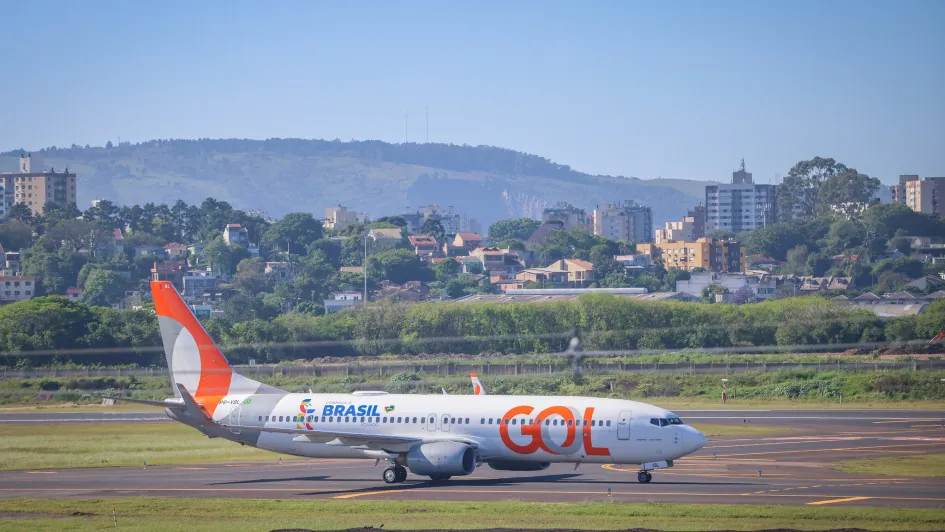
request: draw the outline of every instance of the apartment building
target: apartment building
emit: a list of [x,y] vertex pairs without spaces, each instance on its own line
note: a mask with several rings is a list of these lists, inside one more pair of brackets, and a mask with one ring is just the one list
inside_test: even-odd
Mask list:
[[653,258],[661,258],[665,268],[676,268],[690,271],[699,268],[714,272],[744,272],[747,267],[747,251],[737,241],[713,239],[704,237],[693,241],[667,241],[656,244],[637,244],[638,253],[648,254]]
[[653,242],[652,211],[650,207],[638,204],[630,199],[621,203],[609,204],[595,208],[592,214],[592,224],[594,234],[612,240],[618,240],[632,242]]
[[655,230],[655,241],[657,244],[668,241],[694,241],[705,236],[706,214],[706,207],[703,205],[699,205],[688,211],[687,216],[680,221],[676,221],[666,222],[664,228]]
[[754,184],[751,173],[746,171],[743,159],[740,169],[734,172],[731,184],[710,185],[706,186],[706,233],[717,231],[727,231],[736,232],[752,230],[775,222],[777,218],[776,185]]
[[929,214],[934,214],[945,217],[945,177],[930,177],[920,180],[918,175],[899,175],[899,184],[892,187],[893,202],[904,204],[914,211]]
[[0,276],[0,304],[10,303],[22,300],[32,299],[35,295],[36,283],[36,278],[33,276]]
[[347,226],[358,223],[366,223],[368,217],[367,213],[351,211],[340,205],[333,207],[325,208],[325,216],[322,223],[324,229],[329,232],[342,229]]
[[577,229],[586,230],[590,229],[590,221],[585,210],[574,206],[566,202],[558,202],[555,206],[544,209],[542,215],[542,220],[543,224],[552,224],[556,226],[560,229],[567,230]]
[[42,215],[47,202],[61,206],[76,205],[76,174],[68,172],[68,168],[62,172],[56,172],[55,169],[45,170],[40,157],[29,154],[20,155],[18,172],[0,174],[0,219],[5,218],[14,204],[21,204],[26,205],[34,215]]

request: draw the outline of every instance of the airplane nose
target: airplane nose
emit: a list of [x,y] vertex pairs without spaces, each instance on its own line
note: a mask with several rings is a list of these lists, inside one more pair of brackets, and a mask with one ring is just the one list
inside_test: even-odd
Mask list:
[[685,446],[688,448],[688,453],[692,453],[700,449],[706,445],[708,439],[701,432],[691,427],[686,427],[689,429],[684,439]]

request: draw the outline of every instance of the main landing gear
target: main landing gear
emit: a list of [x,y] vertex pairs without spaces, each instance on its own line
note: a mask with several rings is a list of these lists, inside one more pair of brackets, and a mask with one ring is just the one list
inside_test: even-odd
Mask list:
[[647,471],[640,471],[638,474],[638,482],[641,483],[649,483],[652,479],[652,474]]
[[382,475],[384,482],[389,484],[398,483],[405,481],[407,477],[407,468],[397,465],[385,469]]

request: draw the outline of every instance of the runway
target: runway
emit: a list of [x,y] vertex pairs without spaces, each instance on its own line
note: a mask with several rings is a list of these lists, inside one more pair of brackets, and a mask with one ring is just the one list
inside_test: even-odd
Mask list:
[[[876,476],[841,473],[828,467],[838,460],[882,458],[945,452],[945,412],[893,410],[793,411],[764,411],[703,410],[676,412],[687,422],[694,424],[782,427],[790,431],[778,434],[714,437],[699,453],[677,461],[674,468],[655,471],[651,484],[638,484],[635,466],[559,464],[541,472],[500,472],[483,465],[472,475],[437,484],[412,474],[404,484],[386,485],[380,479],[382,468],[371,461],[315,460],[272,462],[138,468],[111,468],[0,472],[0,498],[19,497],[82,498],[142,495],[173,497],[196,497],[487,501],[516,499],[525,501],[562,502],[612,500],[626,502],[741,503],[945,508],[945,477]],[[31,413],[21,420],[30,423],[49,414]],[[0,422],[13,423],[12,414],[2,414]],[[120,415],[133,419],[140,414],[127,411]]]

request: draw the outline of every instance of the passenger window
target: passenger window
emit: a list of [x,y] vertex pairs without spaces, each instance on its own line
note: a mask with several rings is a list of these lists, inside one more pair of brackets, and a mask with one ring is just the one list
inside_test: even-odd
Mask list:
[[481,418],[481,420],[480,424],[483,425],[485,424],[485,418]]
[[262,416],[260,416],[258,417],[258,421],[262,422],[260,421],[262,421]]
[[611,421],[609,420],[606,421],[606,426],[611,426]]
[[516,425],[517,420],[513,418],[511,421],[512,426],[513,425]]
[[426,424],[426,418],[422,416],[420,421],[422,424]]
[[556,419],[552,421],[552,425],[554,426],[557,426],[558,424],[558,420]]
[[283,420],[283,416],[279,416],[279,422],[282,422]]
[[568,420],[568,423],[567,421],[568,426],[573,426],[573,420]]
[[551,424],[551,420],[549,419],[545,419],[545,425],[547,426]]
[[397,423],[401,423],[403,422],[403,418],[401,417],[397,417]]
[[387,418],[386,416],[382,418],[382,423],[387,423]]
[[415,417],[414,416],[412,421],[415,425],[417,422],[417,418]]
[[504,422],[505,425],[509,425],[509,421],[510,421],[509,419],[505,419]]
[[464,424],[468,424],[467,425],[470,423],[470,419],[469,418],[465,418]]
[[347,415],[345,418],[345,423],[349,423],[350,421],[350,419]]
[[451,424],[455,424],[456,423],[456,419],[455,418],[451,418]]
[[493,418],[488,418],[488,424],[491,425],[493,424]]

